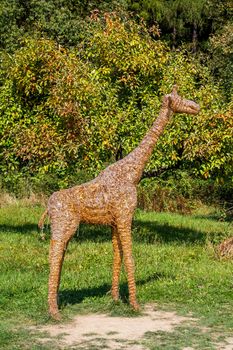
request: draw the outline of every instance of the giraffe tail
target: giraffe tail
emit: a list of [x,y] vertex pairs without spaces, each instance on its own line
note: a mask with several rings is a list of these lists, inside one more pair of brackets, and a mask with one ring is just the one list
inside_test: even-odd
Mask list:
[[43,213],[38,223],[38,226],[40,230],[43,230],[44,226],[44,222],[46,217],[48,214],[48,209],[46,209]]

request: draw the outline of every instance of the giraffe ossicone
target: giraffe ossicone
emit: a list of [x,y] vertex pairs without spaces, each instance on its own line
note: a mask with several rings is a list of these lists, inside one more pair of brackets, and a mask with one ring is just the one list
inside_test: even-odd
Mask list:
[[156,143],[170,119],[173,113],[180,113],[197,114],[200,109],[199,105],[192,101],[184,99],[178,95],[177,88],[175,85],[172,92],[164,97],[159,115],[138,146],[124,158],[109,166],[99,174],[96,178],[89,182],[67,189],[58,191],[52,194],[48,201],[48,206],[39,223],[41,228],[45,217],[48,213],[51,224],[51,239],[49,257],[50,268],[48,296],[49,312],[54,319],[60,319],[57,299],[63,261],[67,245],[81,222],[97,224],[106,224],[112,226],[113,261],[112,284],[111,293],[114,300],[119,300],[119,282],[122,260],[123,258],[127,274],[129,293],[129,300],[132,307],[136,310],[139,308],[136,297],[136,288],[134,274],[134,264],[132,254],[131,226],[134,212],[137,204],[137,196],[136,187],[141,177],[145,166],[150,157]]

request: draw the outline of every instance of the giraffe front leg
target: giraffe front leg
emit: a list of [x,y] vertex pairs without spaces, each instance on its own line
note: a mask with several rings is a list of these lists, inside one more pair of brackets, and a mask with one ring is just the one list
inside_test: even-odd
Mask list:
[[120,274],[122,259],[123,251],[122,253],[122,248],[119,235],[116,227],[115,225],[112,229],[112,234],[113,254],[113,268],[112,281],[112,285],[111,292],[113,300],[118,301],[119,299],[119,282]]
[[133,308],[135,310],[139,310],[139,304],[137,303],[136,294],[136,287],[134,273],[134,262],[132,254],[132,249],[131,228],[131,223],[127,224],[125,223],[122,225],[118,225],[118,230],[120,237],[123,252],[124,262],[126,269],[128,282],[129,294],[129,298],[130,304]]
[[50,245],[49,260],[50,265],[50,269],[48,289],[48,299],[49,313],[51,317],[57,320],[61,319],[58,308],[58,291],[60,282],[62,266],[66,249],[69,241],[72,237],[75,232],[79,222],[78,218],[73,215],[67,213],[66,217],[62,219],[62,214],[58,216],[51,217],[52,237]]

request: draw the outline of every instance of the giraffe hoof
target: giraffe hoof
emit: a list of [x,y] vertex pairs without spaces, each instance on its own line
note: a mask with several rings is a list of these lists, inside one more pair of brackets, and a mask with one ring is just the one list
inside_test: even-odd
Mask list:
[[61,313],[60,315],[59,311],[55,311],[57,312],[50,312],[50,316],[53,320],[57,321],[61,321],[62,317],[61,319]]
[[110,293],[113,300],[114,301],[116,302],[119,301],[119,292],[118,288],[116,289],[117,288],[113,288],[108,292]]
[[114,302],[118,302],[119,300],[119,295],[115,294],[112,294],[112,298]]
[[139,311],[140,309],[140,305],[136,302],[134,303],[130,303],[131,307],[136,311]]

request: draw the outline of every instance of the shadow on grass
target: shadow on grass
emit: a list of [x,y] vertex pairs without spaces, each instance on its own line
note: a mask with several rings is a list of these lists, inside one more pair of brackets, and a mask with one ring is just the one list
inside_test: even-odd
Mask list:
[[94,297],[101,297],[107,294],[110,290],[111,286],[108,284],[104,284],[102,285],[97,287],[91,288],[75,289],[71,290],[70,289],[60,290],[59,293],[59,303],[60,307],[65,306],[69,304],[72,305],[76,304],[81,303],[84,299]]
[[32,224],[28,223],[28,224],[15,225],[7,224],[0,224],[0,234],[1,232],[6,233],[18,233],[23,234],[21,233],[30,234],[37,232],[39,232],[38,226],[36,224]]
[[228,214],[223,212],[222,214],[217,213],[215,214],[204,215],[198,214],[193,215],[192,217],[196,219],[208,219],[210,222],[210,220],[214,222],[225,222],[229,223],[233,222],[233,214]]
[[[190,244],[195,242],[200,243],[204,243],[206,239],[206,233],[201,230],[201,228],[193,229],[185,227],[179,227],[166,223],[161,223],[154,221],[146,221],[134,220],[133,227],[133,240],[136,242],[153,244],[158,242],[162,243],[179,242]],[[81,224],[73,239],[78,242],[83,242],[90,241],[98,243],[111,241],[111,229],[109,226],[99,225],[93,225]],[[12,225],[0,224],[0,232],[9,233],[27,234],[31,235],[38,231],[38,237],[39,239],[40,231],[36,224]],[[48,240],[50,237],[50,229],[47,225],[44,230]]]
[[[111,288],[111,284],[104,284],[98,287],[90,288],[76,289],[72,290],[68,289],[62,290],[59,293],[59,303],[60,307],[65,306],[69,304],[72,305],[76,304],[81,303],[84,299],[94,297],[102,297],[106,295],[106,294],[110,294]],[[167,275],[159,273],[155,273],[147,277],[147,278],[136,281],[137,286],[141,286],[156,280],[169,277]],[[120,284],[120,295],[123,302],[128,303],[129,296],[128,291],[128,286],[127,282],[125,282]]]
[[[173,225],[166,223],[161,223],[154,221],[146,221],[134,220],[133,227],[132,231],[133,239],[136,242],[153,244],[158,242],[162,243],[179,242],[190,244],[195,242],[204,244],[206,240],[206,233],[201,230],[201,228],[193,229],[185,227],[177,227]],[[104,226],[82,225],[79,231],[75,237],[76,242],[88,241],[103,242],[111,240],[111,228]]]
[[[182,227],[178,227],[171,224],[154,221],[148,221],[134,220],[133,225],[132,233],[134,242],[146,243],[151,244],[158,243],[167,243],[178,242],[189,244],[195,243],[204,244],[206,241],[206,232],[202,231],[200,227],[195,228]],[[77,242],[91,241],[98,242],[105,242],[111,240],[111,228],[106,226],[86,225],[82,224],[78,232],[74,238]]]
[[204,244],[206,240],[206,233],[201,230],[201,228],[194,229],[185,227],[177,227],[173,225],[166,223],[159,223],[155,221],[139,221],[135,220],[134,224],[133,233],[134,240],[137,242],[148,243],[161,243],[180,242],[189,244],[194,243]]

